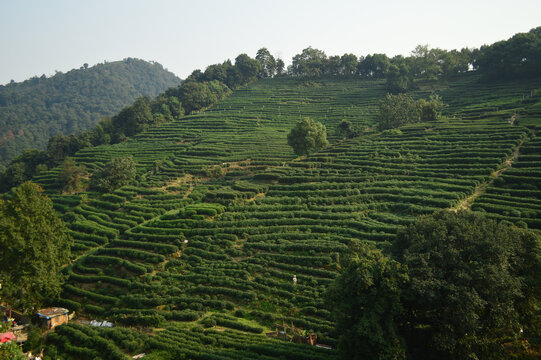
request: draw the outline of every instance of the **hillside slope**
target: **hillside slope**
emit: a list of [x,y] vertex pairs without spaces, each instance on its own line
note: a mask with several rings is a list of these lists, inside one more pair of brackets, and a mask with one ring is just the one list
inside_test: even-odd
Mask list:
[[[442,120],[405,126],[398,131],[377,132],[373,130],[378,101],[386,94],[383,81],[325,79],[309,82],[289,78],[263,79],[243,88],[210,109],[152,129],[123,144],[82,149],[74,157],[92,171],[101,168],[106,161],[116,156],[133,155],[139,169],[137,183],[108,194],[61,195],[57,168],[35,177],[53,199],[57,210],[64,214],[75,242],[75,262],[66,268],[69,279],[59,304],[92,316],[112,320],[118,325],[147,327],[147,334],[128,335],[146,343],[145,352],[164,351],[164,358],[223,359],[336,359],[337,352],[278,340],[262,335],[282,325],[317,332],[319,342],[335,347],[337,335],[321,294],[338,273],[341,258],[353,238],[384,246],[393,240],[398,229],[410,223],[418,215],[455,207],[474,194],[481,184],[487,184],[472,205],[472,209],[541,231],[539,204],[541,200],[539,142],[534,136],[541,117],[539,82],[480,84],[476,75],[468,75],[436,89],[449,106]],[[286,143],[287,131],[305,115],[324,123],[331,135],[331,146],[307,158],[296,158]],[[50,339],[65,355],[75,358],[98,351],[81,336],[115,338],[111,333],[70,324]],[[368,130],[360,137],[344,141],[334,134],[342,118]],[[135,351],[122,342],[116,346],[127,354]],[[425,96],[427,91],[422,90],[412,95]]]
[[102,117],[114,115],[122,108],[130,104],[138,97],[145,95],[153,97],[170,87],[178,85],[180,81],[177,77],[157,63],[151,63],[137,59],[128,58],[121,61],[98,64],[89,68],[74,69],[66,73],[58,73],[51,77],[35,77],[20,83],[11,83],[0,87],[0,166],[4,165],[27,148],[44,149],[49,138],[57,134],[70,134],[93,128]]

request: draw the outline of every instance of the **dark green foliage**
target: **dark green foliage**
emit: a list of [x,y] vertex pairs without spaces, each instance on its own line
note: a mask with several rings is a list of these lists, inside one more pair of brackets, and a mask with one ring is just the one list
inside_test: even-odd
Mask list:
[[274,57],[270,53],[267,48],[260,48],[257,52],[255,59],[260,63],[260,70],[258,74],[258,78],[273,77],[276,72],[276,61]]
[[0,344],[0,360],[23,360],[27,359],[25,355],[23,355],[19,346],[15,341],[8,341],[10,342]]
[[421,99],[417,101],[420,111],[420,117],[421,121],[425,122],[438,120],[444,107],[444,104],[441,99],[438,95],[431,95],[429,100]]
[[398,65],[392,64],[390,67],[386,77],[387,83],[387,89],[390,93],[395,94],[406,92],[412,84],[413,80],[408,67],[405,63],[402,63]]
[[395,128],[408,124],[415,123],[421,121],[421,113],[418,105],[410,95],[404,94],[393,95],[387,94],[386,98],[380,102],[379,108],[378,129],[383,130]]
[[15,307],[28,311],[37,309],[45,302],[58,297],[63,280],[63,276],[59,273],[62,265],[66,263],[70,254],[70,248],[72,241],[66,232],[65,226],[53,210],[51,200],[41,194],[42,190],[36,185],[27,181],[14,191],[10,199],[0,202],[0,246],[2,250],[0,254],[0,273],[2,280],[2,299]]
[[102,116],[112,115],[138,97],[145,95],[153,97],[166,89],[179,83],[179,79],[159,64],[131,58],[121,61],[99,64],[90,68],[72,70],[64,74],[58,73],[50,78],[42,77],[35,77],[20,83],[12,83],[0,86],[0,164],[4,165],[27,148],[44,149],[49,138],[58,134],[71,134],[90,129],[96,125]]
[[182,106],[186,114],[188,114],[194,111],[203,109],[226,97],[230,92],[229,88],[224,84],[216,80],[208,82],[185,81],[177,88],[168,90],[165,94],[176,96],[182,104]]
[[406,351],[404,342],[399,332],[398,322],[403,312],[400,296],[408,278],[406,268],[397,262],[388,258],[379,251],[365,244],[359,243],[353,250],[353,254],[337,278],[327,290],[326,294],[328,306],[336,322],[336,330],[339,335],[338,340],[338,349],[343,359],[401,359],[405,358]]
[[64,325],[58,326],[55,331],[47,336],[47,342],[49,345],[46,349],[45,354],[50,356],[54,353],[56,348],[76,359],[87,360],[97,359],[112,360],[123,360],[131,358],[125,352],[136,353],[142,351],[144,342],[148,340],[147,336],[139,334],[132,330],[117,327],[111,328],[97,328],[72,323]]
[[309,47],[304,49],[303,49],[302,53],[294,56],[292,60],[291,71],[290,69],[291,74],[295,76],[312,77],[317,77],[322,75],[326,72],[327,64],[327,55],[323,51]]
[[339,132],[342,137],[348,138],[352,138],[356,137],[360,135],[361,131],[360,129],[354,126],[347,120],[342,120],[342,121],[339,125]]
[[104,165],[102,169],[92,175],[91,181],[93,186],[103,192],[110,192],[123,186],[127,185],[135,179],[136,173],[135,162],[132,157],[127,157],[125,158],[115,158]]
[[361,76],[365,77],[378,78],[383,78],[388,71],[390,66],[390,62],[388,57],[384,54],[374,54],[372,55],[368,55],[362,59],[359,63],[358,68],[358,72]]
[[5,192],[14,187],[19,185],[46,170],[55,164],[55,163],[49,154],[45,151],[40,151],[33,149],[26,150],[14,159],[11,162],[4,172],[0,174],[0,192]]
[[77,165],[74,159],[68,156],[61,165],[61,169],[59,175],[59,180],[63,186],[63,191],[69,193],[73,193],[82,190],[85,184],[83,182],[83,178],[86,174],[86,168],[82,165]]
[[116,131],[121,134],[129,137],[146,130],[153,122],[154,118],[153,118],[150,106],[150,99],[147,97],[140,97],[133,104],[125,108],[112,118],[112,123]]
[[297,123],[288,135],[288,143],[297,155],[308,155],[312,152],[317,151],[328,145],[326,130],[324,125],[309,118],[305,118]]
[[255,59],[250,58],[247,54],[239,54],[235,59],[235,68],[239,71],[241,78],[241,83],[245,84],[255,80],[261,69],[261,65],[259,61]]
[[407,267],[411,282],[403,293],[403,305],[407,312],[408,325],[404,328],[410,350],[413,354],[430,354],[430,358],[495,358],[502,355],[498,340],[517,337],[521,328],[530,329],[532,335],[538,336],[539,314],[535,315],[539,308],[539,298],[535,296],[541,290],[538,278],[541,261],[541,238],[536,234],[487,219],[482,216],[467,212],[440,211],[432,216],[423,216],[416,222],[397,234],[397,239],[393,245],[393,254]]
[[519,33],[507,40],[497,42],[491,45],[486,45],[481,47],[475,63],[479,68],[479,72],[483,73],[487,78],[492,80],[516,78],[516,77],[529,78],[541,76],[541,27],[537,27],[526,33]]
[[397,95],[387,94],[386,98],[380,102],[379,110],[378,127],[379,130],[384,130],[396,128],[404,125],[424,121],[422,122],[435,121],[440,117],[444,105],[440,97],[436,95],[430,96],[429,100],[422,99],[415,101],[409,94],[399,94]]
[[[31,324],[27,330],[28,331],[27,336],[27,340],[24,344],[23,349],[26,352],[39,353],[42,347],[42,336],[43,330],[39,327],[32,325]],[[1,355],[0,359],[2,359]]]

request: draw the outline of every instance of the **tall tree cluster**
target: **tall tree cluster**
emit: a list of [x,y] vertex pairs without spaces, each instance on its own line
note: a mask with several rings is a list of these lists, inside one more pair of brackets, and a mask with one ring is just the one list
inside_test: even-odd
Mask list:
[[34,311],[46,302],[59,296],[63,277],[60,273],[61,267],[68,262],[72,240],[66,232],[65,225],[55,212],[52,205],[52,201],[42,194],[43,190],[33,183],[25,182],[19,187],[5,200],[0,200],[0,266],[0,278],[2,282],[2,287],[0,291],[0,298],[12,306],[25,311]]
[[430,215],[423,216],[406,228],[398,232],[396,240],[387,254],[366,245],[359,246],[356,242],[349,258],[345,262],[340,275],[327,292],[328,304],[336,319],[339,338],[339,350],[345,359],[495,359],[506,358],[502,343],[519,339],[539,338],[541,330],[541,279],[541,238],[537,233],[501,223],[467,211],[455,213],[446,210]]

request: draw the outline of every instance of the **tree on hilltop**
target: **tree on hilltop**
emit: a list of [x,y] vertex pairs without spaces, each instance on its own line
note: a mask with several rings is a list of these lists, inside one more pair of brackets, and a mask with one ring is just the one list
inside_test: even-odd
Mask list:
[[288,143],[297,155],[309,155],[310,152],[316,151],[328,145],[328,142],[326,138],[326,128],[324,125],[309,118],[298,121],[296,125],[290,132],[287,137]]
[[303,49],[301,54],[295,55],[292,60],[291,71],[293,75],[297,76],[316,77],[320,76],[326,72],[328,59],[326,54],[321,50],[315,49],[311,47]]
[[258,60],[261,66],[259,72],[258,77],[262,78],[269,77],[273,77],[276,71],[276,61],[274,57],[270,53],[267,48],[262,48],[258,50],[255,58]]
[[259,61],[255,59],[250,58],[247,54],[239,54],[235,59],[235,67],[239,72],[241,76],[242,82],[244,84],[248,83],[256,79],[257,76],[261,69],[261,65]]

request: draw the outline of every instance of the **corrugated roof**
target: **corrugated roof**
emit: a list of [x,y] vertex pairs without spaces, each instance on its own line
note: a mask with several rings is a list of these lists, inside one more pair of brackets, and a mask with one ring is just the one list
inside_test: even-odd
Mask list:
[[69,313],[69,310],[68,310],[64,308],[54,307],[50,307],[52,308],[47,308],[39,310],[38,312],[38,316],[49,318],[52,318],[60,315],[64,315]]

